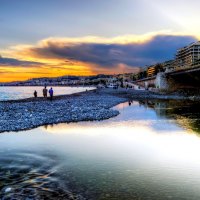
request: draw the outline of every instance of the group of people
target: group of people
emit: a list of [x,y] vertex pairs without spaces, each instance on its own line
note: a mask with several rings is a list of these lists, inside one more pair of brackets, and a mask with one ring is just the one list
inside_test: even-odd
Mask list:
[[133,100],[129,100],[128,103],[130,107],[133,102]]
[[[51,100],[53,100],[53,96],[54,92],[52,86],[49,90],[50,101]],[[43,89],[43,94],[44,98],[47,98],[47,95],[48,91],[46,85]],[[34,97],[37,98],[37,92],[35,89],[34,93]]]

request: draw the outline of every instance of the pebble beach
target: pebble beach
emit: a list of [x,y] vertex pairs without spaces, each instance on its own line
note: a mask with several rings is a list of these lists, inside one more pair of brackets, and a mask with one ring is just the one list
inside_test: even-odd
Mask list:
[[56,96],[53,101],[43,98],[31,98],[19,100],[15,100],[3,101],[0,102],[0,114],[1,118],[0,123],[0,132],[18,131],[31,129],[40,126],[53,124],[86,121],[102,120],[110,118],[118,115],[119,111],[112,109],[112,107],[118,104],[129,100],[130,99],[134,100],[149,99],[182,99],[182,100],[191,98],[178,95],[166,95],[156,94],[146,90],[141,91],[120,89],[116,90],[110,89],[99,89],[101,90],[96,90],[81,92],[76,94]]
[[90,91],[72,95],[66,95],[55,97],[53,101],[48,100],[50,99],[38,98],[33,98],[21,100],[9,101],[0,102],[0,113],[1,117],[0,124],[0,132],[17,131],[31,129],[43,125],[55,124],[65,122],[69,123],[70,122],[86,121],[101,120],[110,118],[115,116],[119,114],[119,112],[110,108],[122,102],[127,101],[127,98],[119,97],[111,95],[104,93],[99,93],[95,91]]

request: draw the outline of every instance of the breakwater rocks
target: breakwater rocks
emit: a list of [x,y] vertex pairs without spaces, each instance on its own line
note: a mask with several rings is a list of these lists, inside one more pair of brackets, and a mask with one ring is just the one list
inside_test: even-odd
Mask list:
[[86,121],[101,120],[110,118],[115,116],[119,114],[118,110],[109,109],[118,104],[127,100],[126,98],[120,97],[115,96],[104,93],[100,93],[93,91],[89,92],[81,93],[79,94],[60,97],[52,101],[38,98],[39,99],[30,99],[25,101],[23,100],[7,102],[0,102],[0,132],[25,130],[37,127],[43,125],[60,123],[65,122],[73,122]]

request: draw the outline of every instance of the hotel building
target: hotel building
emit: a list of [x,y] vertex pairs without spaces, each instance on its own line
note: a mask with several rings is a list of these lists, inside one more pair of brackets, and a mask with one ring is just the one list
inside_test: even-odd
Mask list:
[[200,41],[193,43],[185,47],[178,49],[177,52],[175,62],[175,67],[189,67],[194,66],[200,64]]

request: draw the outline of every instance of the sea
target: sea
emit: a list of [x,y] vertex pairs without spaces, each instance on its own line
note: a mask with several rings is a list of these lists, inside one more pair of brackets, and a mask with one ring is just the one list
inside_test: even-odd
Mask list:
[[[23,99],[27,98],[34,97],[34,92],[36,89],[38,97],[42,97],[43,95],[42,91],[44,87],[40,86],[22,86],[24,87],[18,86],[2,86],[4,87],[0,87],[0,101],[12,100]],[[92,90],[96,88],[94,87],[66,87],[52,86],[54,93],[55,96],[61,95],[72,94],[86,91],[87,90]],[[47,87],[48,91],[50,88],[51,87]]]

